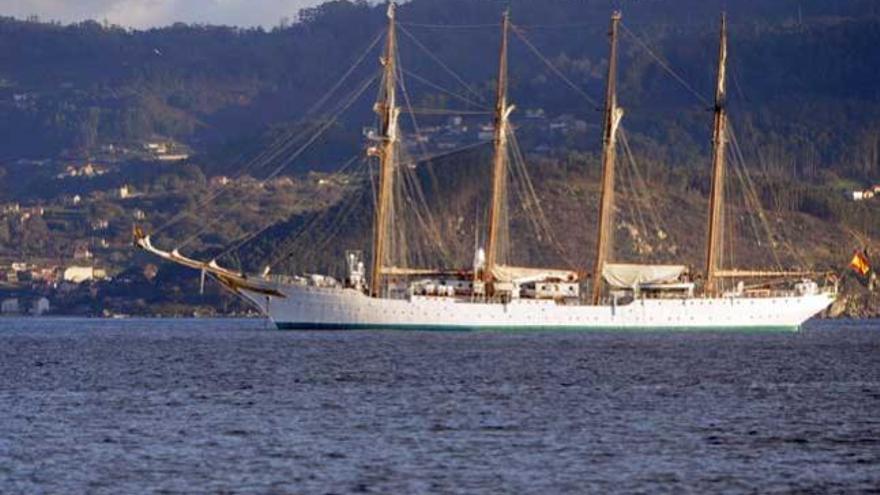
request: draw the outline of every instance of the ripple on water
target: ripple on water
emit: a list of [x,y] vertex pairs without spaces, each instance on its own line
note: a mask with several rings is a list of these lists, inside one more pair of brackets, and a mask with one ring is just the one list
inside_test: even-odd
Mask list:
[[263,322],[234,320],[0,320],[0,492],[348,492],[363,493],[648,491],[686,489],[693,491],[754,490],[860,491],[880,485],[880,326],[860,323],[818,323],[801,334],[475,333],[326,332],[265,332]]

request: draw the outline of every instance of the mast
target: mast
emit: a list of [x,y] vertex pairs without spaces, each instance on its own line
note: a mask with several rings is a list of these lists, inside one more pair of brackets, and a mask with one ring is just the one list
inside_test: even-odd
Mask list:
[[614,205],[614,188],[616,141],[616,133],[624,111],[617,106],[616,83],[618,26],[622,16],[619,11],[615,11],[611,16],[610,37],[610,50],[607,81],[604,131],[603,135],[602,172],[602,180],[595,262],[593,272],[592,301],[595,306],[600,301],[604,266],[610,253],[613,236],[612,225]]
[[712,184],[710,197],[708,221],[708,232],[706,262],[706,278],[705,291],[710,294],[717,292],[718,264],[721,250],[722,214],[724,198],[723,191],[725,166],[726,134],[727,121],[726,108],[726,78],[727,36],[726,15],[722,13],[721,18],[720,39],[714,112]]
[[372,297],[378,297],[381,293],[382,275],[386,260],[389,229],[389,221],[394,175],[396,146],[398,139],[398,120],[399,110],[396,104],[396,54],[397,50],[396,31],[396,5],[392,1],[388,7],[388,30],[385,53],[380,63],[384,66],[383,95],[374,108],[381,120],[381,132],[378,145],[370,148],[369,154],[380,158],[380,166],[377,201],[375,214],[371,291]]
[[494,269],[497,263],[499,236],[499,231],[507,178],[507,140],[508,118],[514,107],[507,104],[508,53],[509,9],[502,15],[502,29],[499,70],[497,82],[495,116],[493,173],[492,174],[492,197],[489,216],[489,224],[486,259],[484,267],[483,280],[488,283],[492,282]]

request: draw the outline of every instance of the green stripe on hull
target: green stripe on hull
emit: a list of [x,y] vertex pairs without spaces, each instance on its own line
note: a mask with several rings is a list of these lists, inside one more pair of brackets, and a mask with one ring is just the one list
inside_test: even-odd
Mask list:
[[643,327],[585,326],[518,326],[514,327],[489,325],[484,326],[448,325],[395,324],[380,325],[376,324],[339,324],[292,322],[275,322],[276,327],[281,330],[331,331],[350,330],[387,330],[468,332],[472,331],[497,332],[572,331],[591,332],[678,332],[711,331],[760,332],[794,332],[799,330],[799,326],[720,327],[661,327],[647,326]]

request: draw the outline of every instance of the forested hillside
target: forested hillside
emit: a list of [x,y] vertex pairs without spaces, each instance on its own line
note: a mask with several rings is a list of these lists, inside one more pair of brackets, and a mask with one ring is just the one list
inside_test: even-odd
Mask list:
[[[868,244],[880,231],[872,201],[853,202],[851,193],[880,182],[880,3],[870,0],[684,0],[652,1],[414,0],[400,5],[400,59],[405,106],[418,109],[418,122],[402,118],[414,160],[437,154],[451,156],[423,163],[416,172],[454,263],[468,264],[485,206],[487,162],[486,125],[491,124],[501,12],[509,5],[514,26],[510,56],[510,92],[518,140],[554,233],[536,236],[524,215],[511,214],[511,235],[521,239],[514,254],[523,262],[586,266],[592,251],[610,13],[617,7],[623,12],[618,88],[627,148],[620,159],[630,161],[629,191],[625,189],[617,228],[620,255],[699,264],[703,244],[719,13],[725,8],[730,22],[729,103],[734,157],[744,168],[773,232],[757,240],[742,186],[731,185],[732,239],[741,255],[760,263],[770,262],[768,246],[816,269],[839,268],[853,248]],[[260,271],[272,259],[280,270],[337,269],[339,256],[346,247],[368,247],[371,199],[363,153],[374,118],[375,84],[368,84],[378,72],[387,7],[362,1],[332,1],[293,15],[296,21],[267,30],[181,24],[141,32],[93,22],[70,25],[0,18],[0,261],[34,260],[58,268],[73,262],[74,246],[91,245],[95,264],[129,275],[151,261],[137,256],[129,246],[132,222],[154,230],[183,214],[181,220],[156,236],[166,247],[184,241],[188,252],[221,258],[227,264]],[[174,279],[165,271],[143,292],[157,299],[190,305],[192,288],[168,290]],[[312,142],[309,138],[318,128],[327,130]]]
[[[223,149],[214,159],[223,160],[273,126],[295,123],[380,32],[384,23],[383,6],[336,1],[300,13],[299,22],[271,30],[179,25],[141,32],[90,22],[69,26],[3,19],[0,28],[0,158],[48,158],[69,149],[87,153],[102,144],[144,141],[158,135],[186,142],[204,154]],[[763,165],[814,176],[820,169],[834,169],[845,175],[861,176],[875,172],[878,157],[870,155],[878,123],[880,44],[880,5],[870,0],[687,1],[620,2],[628,35],[624,36],[620,94],[631,130],[646,134],[663,154],[682,162],[706,146],[704,104],[663,70],[640,44],[644,42],[699,94],[711,95],[718,13],[726,7],[731,20],[732,114],[744,133],[750,133],[772,161]],[[406,29],[484,97],[490,100],[498,33],[494,26],[505,3],[486,0],[417,0],[401,6],[400,19]],[[549,7],[534,1],[510,1],[514,21],[557,68],[595,100],[601,100],[609,2],[562,0]],[[542,108],[550,115],[569,113],[596,123],[594,109],[556,79],[523,43],[515,42],[512,51],[512,99],[522,108]],[[450,82],[449,76],[404,35],[401,50],[404,67],[433,81]],[[346,116],[349,138],[361,128],[369,103],[364,101],[361,110]],[[430,88],[412,83],[420,100],[453,104]],[[473,29],[447,29],[425,25],[469,25]],[[298,167],[320,166],[320,156]]]

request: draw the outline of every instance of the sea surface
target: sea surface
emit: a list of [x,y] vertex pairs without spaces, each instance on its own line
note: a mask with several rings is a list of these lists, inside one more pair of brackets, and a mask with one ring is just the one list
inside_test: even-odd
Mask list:
[[150,320],[0,319],[0,493],[403,493],[766,492],[856,492],[880,490],[880,322],[814,322],[798,333],[585,333],[279,332],[256,320]]

